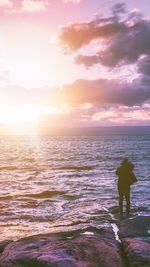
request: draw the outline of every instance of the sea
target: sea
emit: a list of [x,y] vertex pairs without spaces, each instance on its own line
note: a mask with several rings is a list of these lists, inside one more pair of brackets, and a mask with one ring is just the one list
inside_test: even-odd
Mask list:
[[118,208],[117,177],[115,173],[116,169],[120,164],[123,158],[127,157],[135,166],[134,173],[139,181],[132,186],[131,193],[131,216],[140,215],[146,215],[150,214],[150,135],[136,135],[120,134],[122,135],[76,136],[45,136],[41,137],[35,136],[0,136],[0,240],[13,240],[32,235],[48,233],[63,232],[85,229],[89,227],[107,227],[110,223],[110,214],[118,214]]

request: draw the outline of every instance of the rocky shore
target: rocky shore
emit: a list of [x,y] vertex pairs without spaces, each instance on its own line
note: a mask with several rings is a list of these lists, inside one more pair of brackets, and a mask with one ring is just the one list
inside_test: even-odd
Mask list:
[[150,216],[140,216],[129,219],[125,219],[116,221],[119,231],[120,243],[116,239],[112,227],[100,229],[94,228],[87,228],[77,231],[43,235],[33,236],[21,239],[17,241],[6,240],[6,241],[0,243],[0,267],[123,267],[127,266],[134,267],[150,267]]

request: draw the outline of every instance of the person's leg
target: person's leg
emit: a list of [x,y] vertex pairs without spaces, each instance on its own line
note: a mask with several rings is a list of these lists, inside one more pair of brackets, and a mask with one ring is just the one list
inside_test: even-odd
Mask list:
[[126,205],[126,212],[127,216],[129,216],[130,210],[130,190],[131,189],[127,190],[126,195],[125,193]]
[[119,191],[119,205],[120,215],[123,215],[123,192]]

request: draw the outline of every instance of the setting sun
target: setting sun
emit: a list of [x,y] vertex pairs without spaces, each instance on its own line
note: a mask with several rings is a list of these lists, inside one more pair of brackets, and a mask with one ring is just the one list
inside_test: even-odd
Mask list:
[[6,105],[0,107],[0,124],[6,125],[10,134],[38,134],[38,129],[40,126],[40,121],[42,122],[43,121],[45,117],[53,118],[55,116],[60,116],[60,115],[65,113],[65,112],[62,108],[50,107],[48,106],[32,105],[17,106],[19,107],[13,106],[6,106]]
[[2,123],[6,125],[12,133],[26,133],[29,131],[30,133],[34,132],[35,134],[36,130],[37,124],[39,118],[42,114],[42,110],[37,107],[25,106],[27,107],[13,107],[5,106],[0,108],[0,123]]

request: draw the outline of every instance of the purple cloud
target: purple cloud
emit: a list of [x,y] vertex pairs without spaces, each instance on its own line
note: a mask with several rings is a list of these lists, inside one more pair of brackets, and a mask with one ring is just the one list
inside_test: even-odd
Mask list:
[[79,22],[72,23],[62,27],[62,31],[59,37],[61,44],[65,45],[68,49],[76,51],[81,48],[95,40],[99,40],[100,44],[99,51],[92,55],[85,55],[79,54],[76,59],[76,64],[83,64],[89,67],[93,65],[98,63],[111,68],[125,64],[135,63],[141,56],[150,54],[150,20],[146,19],[138,12],[125,13],[125,6],[121,4],[117,4],[113,9],[113,13],[111,17],[99,18],[92,21]]
[[130,106],[138,105],[142,105],[146,101],[150,100],[150,94],[149,83],[147,83],[147,80],[142,77],[133,81],[132,83],[126,82],[122,82],[115,80],[100,79],[96,80],[78,80],[73,83],[69,85],[65,85],[60,92],[60,97],[62,102],[73,105],[79,105],[85,103],[91,103],[95,105],[99,104],[102,105],[112,104]]

